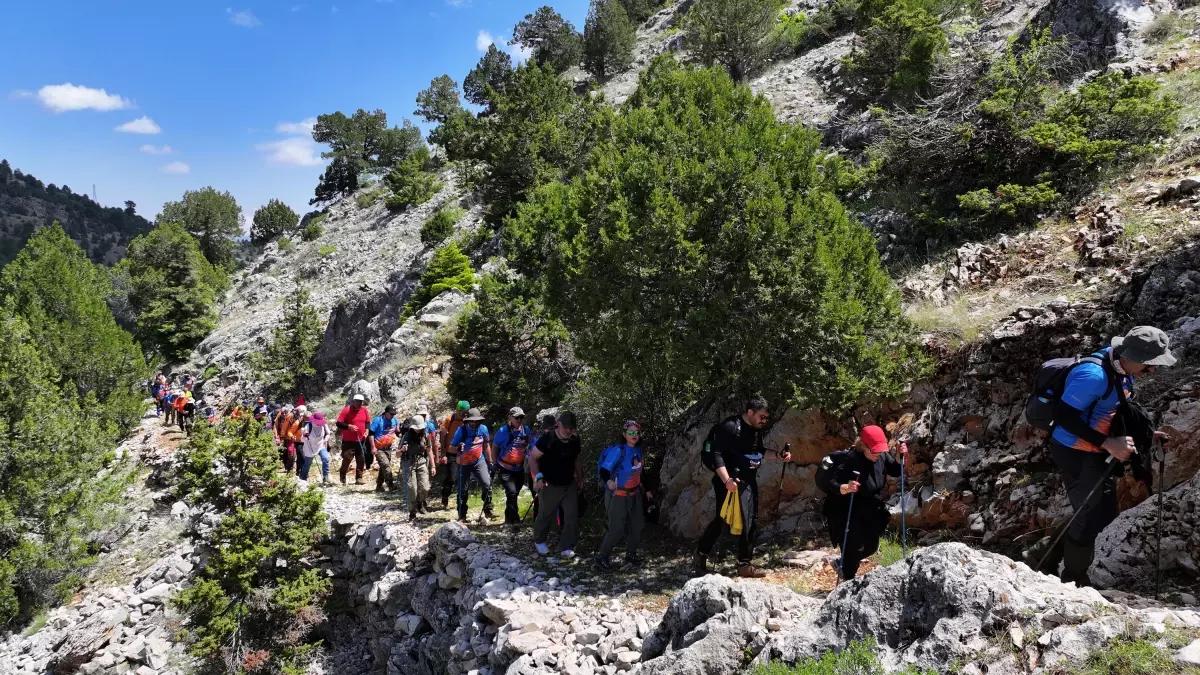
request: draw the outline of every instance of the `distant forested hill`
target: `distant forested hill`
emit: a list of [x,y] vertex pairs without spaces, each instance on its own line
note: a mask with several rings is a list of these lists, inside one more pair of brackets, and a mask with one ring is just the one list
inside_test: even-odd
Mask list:
[[77,193],[66,185],[45,184],[33,176],[12,168],[6,160],[0,160],[0,268],[14,258],[37,227],[59,220],[69,236],[79,244],[94,262],[113,264],[121,258],[127,245],[134,237],[150,230],[152,223],[136,214],[134,202],[126,202],[126,209],[101,206],[83,192]]

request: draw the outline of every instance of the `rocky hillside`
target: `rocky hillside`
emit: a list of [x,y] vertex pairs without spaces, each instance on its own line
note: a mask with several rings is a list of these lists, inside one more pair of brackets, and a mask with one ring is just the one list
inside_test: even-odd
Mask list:
[[6,160],[0,160],[0,267],[15,257],[36,228],[56,221],[60,222],[70,237],[85,250],[95,263],[114,264],[123,256],[126,245],[135,237],[150,230],[152,224],[130,208],[122,209],[100,206],[84,192],[73,192],[69,187],[46,184],[32,176],[13,169]]

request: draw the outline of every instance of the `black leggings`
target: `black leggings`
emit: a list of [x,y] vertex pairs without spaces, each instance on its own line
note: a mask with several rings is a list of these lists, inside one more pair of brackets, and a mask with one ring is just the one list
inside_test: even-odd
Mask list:
[[869,500],[873,503],[864,504],[865,509],[856,508],[848,533],[845,528],[846,516],[844,512],[827,514],[827,525],[831,543],[836,547],[841,547],[845,537],[846,547],[841,556],[842,576],[845,580],[854,578],[862,561],[878,551],[880,536],[886,527],[886,521],[880,524],[882,518],[877,514],[882,505],[874,500]]

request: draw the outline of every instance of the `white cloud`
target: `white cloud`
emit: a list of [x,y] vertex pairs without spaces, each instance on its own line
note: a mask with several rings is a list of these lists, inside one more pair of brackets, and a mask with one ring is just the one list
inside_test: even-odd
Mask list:
[[445,0],[445,4],[455,8],[459,8],[470,5],[470,0]]
[[110,111],[132,107],[133,103],[115,94],[109,94],[103,89],[97,89],[65,83],[57,85],[45,85],[35,93],[21,90],[13,91],[12,98],[26,98],[35,97],[48,110],[54,113],[90,109],[98,111]]
[[150,117],[144,116],[130,121],[115,128],[115,131],[127,133],[148,134],[156,134],[161,133],[161,129]]
[[339,11],[338,6],[334,5],[330,7],[330,13],[333,14],[337,14]]
[[297,122],[281,122],[276,125],[275,132],[292,136],[310,136],[317,121],[315,117],[311,117]]
[[185,174],[190,173],[190,166],[183,162],[175,161],[164,166],[160,169],[165,173],[180,174]]
[[317,144],[310,139],[302,136],[297,136],[289,138],[254,145],[256,150],[266,153],[266,163],[272,165],[306,167],[321,166],[324,162],[319,156]]
[[508,50],[515,63],[519,64],[527,62],[532,57],[533,49],[520,44],[509,45]]
[[163,155],[170,154],[174,151],[169,145],[165,145],[158,147],[152,144],[145,144],[140,147],[141,152],[154,155]]
[[230,8],[226,8],[227,15],[231,24],[246,28],[253,28],[261,25],[261,21],[249,10],[234,11]]
[[476,39],[476,49],[481,52],[486,52],[489,46],[496,43],[495,37],[485,30],[480,30]]

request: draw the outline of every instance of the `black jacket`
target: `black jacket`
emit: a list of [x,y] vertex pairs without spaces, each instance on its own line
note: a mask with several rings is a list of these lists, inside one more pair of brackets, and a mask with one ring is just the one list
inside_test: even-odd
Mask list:
[[853,480],[853,471],[860,472],[859,480],[860,486],[854,500],[854,517],[870,515],[880,518],[884,527],[887,522],[887,511],[878,495],[887,487],[887,476],[900,477],[902,464],[890,454],[884,453],[873,463],[863,453],[854,448],[845,450],[832,453],[824,458],[815,475],[816,485],[827,494],[823,511],[830,520],[844,521],[850,502],[850,495],[841,495],[840,486]]
[[746,423],[739,414],[726,419],[714,427],[711,432],[712,458],[715,467],[725,467],[731,476],[745,480],[753,479],[765,455],[762,430],[755,429]]

